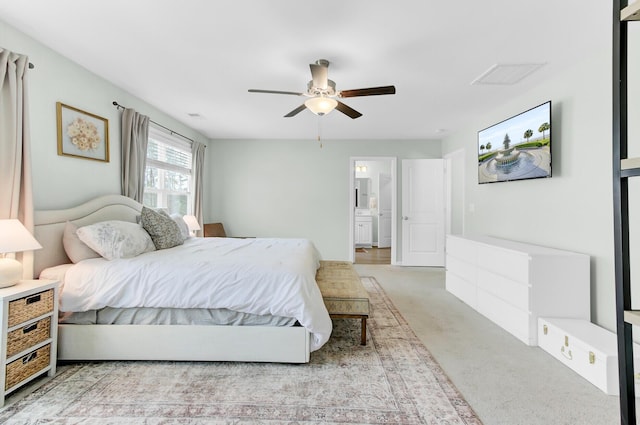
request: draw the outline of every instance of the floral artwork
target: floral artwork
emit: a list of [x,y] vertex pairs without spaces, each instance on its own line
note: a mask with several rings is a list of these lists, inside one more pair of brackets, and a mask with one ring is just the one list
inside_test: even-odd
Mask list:
[[98,116],[58,102],[57,104],[58,138],[58,155],[71,156],[100,161],[109,162],[108,133],[108,120]]
[[71,142],[79,149],[83,151],[90,150],[96,150],[101,142],[101,139],[96,126],[92,123],[87,121],[80,117],[78,117],[68,126],[67,131],[68,136],[71,138]]

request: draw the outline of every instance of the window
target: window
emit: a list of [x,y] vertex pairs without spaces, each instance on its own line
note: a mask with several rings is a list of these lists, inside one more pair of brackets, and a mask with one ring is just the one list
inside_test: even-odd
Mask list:
[[175,213],[183,215],[192,214],[192,196],[191,192],[192,168],[192,155],[190,143],[182,140],[175,136],[163,132],[156,128],[150,126],[149,131],[147,151],[147,159],[145,173],[145,184],[143,204],[153,208],[164,208],[171,214]]

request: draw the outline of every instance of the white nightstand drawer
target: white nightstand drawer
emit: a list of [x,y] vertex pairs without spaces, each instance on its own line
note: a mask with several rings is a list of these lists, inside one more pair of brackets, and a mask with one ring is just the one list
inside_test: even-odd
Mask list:
[[21,298],[9,302],[8,311],[8,327],[12,327],[18,325],[36,317],[52,312],[53,311],[54,289],[50,289],[45,291],[34,294]]
[[51,336],[51,317],[46,317],[39,320],[7,333],[7,353],[6,358],[9,358],[50,338]]
[[46,345],[23,356],[6,365],[6,370],[5,391],[14,386],[22,382],[41,371],[50,366],[51,344]]

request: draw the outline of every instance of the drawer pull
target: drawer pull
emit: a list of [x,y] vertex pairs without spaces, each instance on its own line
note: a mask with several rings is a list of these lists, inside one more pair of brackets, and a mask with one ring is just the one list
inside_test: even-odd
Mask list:
[[22,363],[23,365],[28,363],[34,360],[37,356],[37,351],[35,351],[27,355],[22,358]]
[[589,353],[589,362],[590,364],[594,364],[596,359],[595,353],[591,351]]
[[572,354],[571,350],[568,350],[568,354],[565,350],[565,348],[566,347],[562,346],[560,352],[561,350],[561,354],[566,358],[570,360],[572,360]]
[[26,299],[26,303],[27,305],[35,303],[41,301],[41,294],[37,294],[35,295],[30,297]]
[[22,331],[23,331],[23,334],[26,334],[37,329],[38,327],[38,323],[36,322],[34,323],[24,327]]
[[548,329],[547,325],[543,325],[543,334],[546,335],[548,334]]

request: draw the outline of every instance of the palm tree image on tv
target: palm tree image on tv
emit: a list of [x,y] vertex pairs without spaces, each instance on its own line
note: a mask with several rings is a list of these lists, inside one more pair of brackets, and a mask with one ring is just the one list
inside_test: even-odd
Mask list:
[[538,132],[544,133],[543,134],[543,138],[545,138],[545,131],[550,129],[550,127],[549,123],[545,122],[539,127]]
[[[479,183],[484,183],[546,177],[551,177],[551,102],[547,102],[513,117],[478,132],[478,167]],[[535,135],[533,129],[538,129]]]
[[533,136],[533,131],[530,129],[527,129],[523,135],[524,137],[527,141],[528,143],[529,139]]

